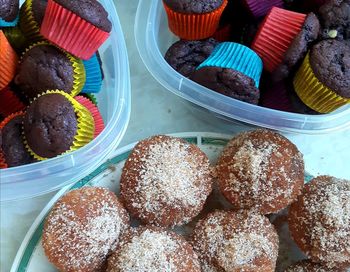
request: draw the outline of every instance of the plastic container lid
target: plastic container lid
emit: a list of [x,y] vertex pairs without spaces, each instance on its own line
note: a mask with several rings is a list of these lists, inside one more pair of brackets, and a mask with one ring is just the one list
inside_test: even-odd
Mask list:
[[130,79],[128,57],[124,37],[115,7],[112,0],[100,0],[101,3],[109,13],[109,17],[113,26],[111,34],[109,38],[102,46],[99,50],[103,64],[104,76],[104,80],[101,92],[97,95],[98,105],[106,125],[104,131],[95,139],[87,145],[75,152],[37,163],[11,168],[0,170],[0,197],[1,202],[26,198],[29,198],[56,190],[76,181],[88,175],[117,147],[125,133],[129,121],[131,104],[130,97]]
[[321,115],[310,115],[285,112],[254,105],[239,101],[215,92],[192,81],[175,71],[164,59],[164,55],[166,51],[178,38],[172,34],[168,28],[166,15],[161,0],[150,1],[146,0],[140,0],[137,11],[135,23],[135,37],[137,46],[142,59],[148,69],[155,78],[167,89],[190,102],[203,108],[218,117],[235,123],[235,120],[258,126],[264,127],[281,131],[308,134],[322,134],[340,130],[350,128],[350,105],[345,106],[329,114]]

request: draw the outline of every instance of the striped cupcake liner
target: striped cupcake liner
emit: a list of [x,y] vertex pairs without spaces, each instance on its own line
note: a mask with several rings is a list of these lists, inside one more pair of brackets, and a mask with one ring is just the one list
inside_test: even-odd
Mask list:
[[0,93],[2,89],[3,89],[8,85],[15,75],[17,67],[18,61],[18,57],[16,53],[9,43],[2,30],[0,30]]

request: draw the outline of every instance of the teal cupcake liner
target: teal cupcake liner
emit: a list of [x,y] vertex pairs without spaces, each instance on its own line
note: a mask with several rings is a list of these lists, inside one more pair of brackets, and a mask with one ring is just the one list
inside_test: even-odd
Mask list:
[[16,16],[18,17],[14,18],[16,19],[10,22],[6,21],[1,18],[0,19],[0,27],[13,27],[17,25],[19,20],[19,15]]
[[232,69],[238,71],[247,76],[253,79],[257,88],[259,87],[260,78],[263,68],[263,63],[261,59],[254,51],[247,47],[243,45],[237,43],[229,42],[223,42],[216,46],[211,55],[202,63],[197,67],[197,70],[202,69],[200,68],[211,66]]
[[98,59],[97,54],[94,54],[91,58],[87,60],[83,60],[84,68],[85,66],[86,79],[85,84],[81,92],[82,93],[97,93],[101,90],[103,78],[102,69],[101,65]]

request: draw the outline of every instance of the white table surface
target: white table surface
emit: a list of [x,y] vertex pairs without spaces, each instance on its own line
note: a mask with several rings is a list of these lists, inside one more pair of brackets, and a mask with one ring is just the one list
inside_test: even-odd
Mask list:
[[[230,133],[241,131],[248,128],[240,125],[223,126],[217,120],[206,117],[201,118],[197,115],[179,98],[164,89],[147,71],[140,58],[136,48],[133,31],[134,18],[137,6],[137,1],[123,0],[115,0],[116,5],[126,39],[130,63],[132,90],[132,112],[129,126],[120,146],[133,142],[151,135],[158,134],[194,131],[203,131]],[[343,178],[350,179],[350,130],[326,135],[316,136],[287,134],[287,137],[295,143],[304,155],[306,168],[312,175],[327,174]],[[1,206],[0,223],[0,272],[9,271],[14,257],[19,246],[28,229],[41,210],[54,194],[53,193],[30,200],[18,201]]]

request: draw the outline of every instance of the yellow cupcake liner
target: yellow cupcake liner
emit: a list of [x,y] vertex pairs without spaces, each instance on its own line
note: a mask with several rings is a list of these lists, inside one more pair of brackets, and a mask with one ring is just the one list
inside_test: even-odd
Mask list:
[[[94,139],[94,135],[95,127],[94,120],[89,110],[79,103],[71,96],[65,92],[60,90],[50,90],[40,95],[32,101],[33,102],[40,97],[45,95],[54,94],[60,94],[64,96],[72,105],[76,114],[77,118],[77,130],[72,145],[69,150],[66,151],[59,155],[63,155],[75,151],[84,146]],[[35,153],[29,145],[23,132],[23,137],[25,146],[32,156],[38,160],[42,161],[48,159],[40,156]]]
[[56,47],[64,53],[70,61],[72,65],[73,69],[73,88],[70,94],[73,97],[79,94],[83,88],[85,84],[86,78],[85,68],[82,60],[78,58],[75,57],[67,52],[52,44],[47,41],[42,41],[31,44],[25,51],[24,51],[21,57],[21,61],[22,60],[25,54],[34,47],[40,45],[48,45]]
[[350,99],[345,98],[340,96],[333,91],[318,80],[311,67],[309,53],[308,53],[303,62],[301,66],[297,72],[294,78],[293,83],[295,91],[299,97],[303,102],[305,104],[312,109],[320,113],[329,113],[346,104],[350,104]]
[[34,42],[44,40],[44,38],[40,33],[40,27],[36,20],[35,20],[32,9],[32,0],[26,0],[23,4],[20,9],[20,15],[19,26],[21,30],[26,37],[29,41]]

